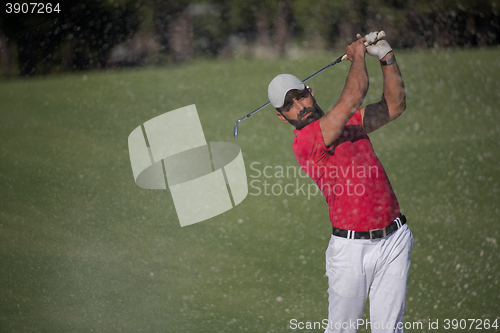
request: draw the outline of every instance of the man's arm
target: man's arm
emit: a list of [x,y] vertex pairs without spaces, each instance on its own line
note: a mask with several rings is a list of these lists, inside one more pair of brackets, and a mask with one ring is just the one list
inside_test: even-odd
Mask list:
[[[377,129],[397,118],[403,113],[406,108],[405,88],[401,73],[398,66],[397,61],[387,65],[381,65],[384,79],[383,90],[383,94],[381,100],[377,103],[368,105],[360,110],[364,129],[368,133],[372,132]],[[392,51],[391,51],[378,60],[382,61],[390,61],[394,55]],[[386,41],[384,41],[390,49],[390,47]]]
[[328,113],[319,120],[320,127],[324,142],[327,147],[331,146],[335,140],[339,137],[348,121],[354,114],[362,103],[368,90],[368,75],[365,62],[365,53],[366,49],[363,43],[365,39],[360,39],[347,47],[347,59],[352,61],[349,73],[347,77],[346,84],[338,101]]

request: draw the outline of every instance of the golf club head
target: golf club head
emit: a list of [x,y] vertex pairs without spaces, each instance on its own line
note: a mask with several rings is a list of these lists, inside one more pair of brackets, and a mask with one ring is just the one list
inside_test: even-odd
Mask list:
[[237,139],[238,133],[238,126],[239,120],[235,122],[233,134],[235,139]]

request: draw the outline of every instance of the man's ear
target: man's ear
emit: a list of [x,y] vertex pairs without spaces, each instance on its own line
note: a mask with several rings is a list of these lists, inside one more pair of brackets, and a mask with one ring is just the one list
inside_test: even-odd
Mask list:
[[278,110],[277,113],[278,118],[287,123],[288,123],[288,119],[287,121],[286,119]]
[[307,88],[309,92],[312,96],[314,99],[315,97],[314,93],[312,89],[313,88],[308,87]]

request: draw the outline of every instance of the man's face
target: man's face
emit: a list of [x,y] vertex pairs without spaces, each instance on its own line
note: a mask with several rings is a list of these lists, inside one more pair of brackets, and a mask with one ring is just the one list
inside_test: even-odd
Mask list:
[[311,123],[321,118],[325,114],[317,104],[312,91],[307,89],[301,90],[290,90],[285,97],[284,105],[279,110],[278,117],[281,114],[283,120],[285,120],[299,130]]

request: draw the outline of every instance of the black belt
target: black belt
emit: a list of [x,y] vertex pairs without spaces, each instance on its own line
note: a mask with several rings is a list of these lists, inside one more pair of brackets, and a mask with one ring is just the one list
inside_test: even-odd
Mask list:
[[400,214],[400,216],[393,221],[390,225],[384,228],[374,229],[367,231],[354,231],[341,229],[333,227],[332,235],[351,239],[364,239],[377,240],[387,236],[391,234],[398,229],[404,225],[407,221],[404,215]]

